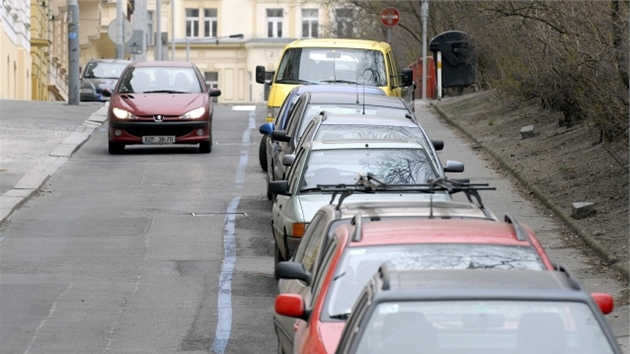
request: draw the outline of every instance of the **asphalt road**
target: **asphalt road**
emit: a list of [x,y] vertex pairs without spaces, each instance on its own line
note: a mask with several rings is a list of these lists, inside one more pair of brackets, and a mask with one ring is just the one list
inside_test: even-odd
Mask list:
[[[97,104],[66,105],[52,102],[0,101],[0,184],[2,191],[0,206],[4,213],[0,236],[0,353],[209,353],[276,353],[276,344],[271,319],[276,282],[273,277],[273,246],[269,224],[271,204],[265,197],[264,176],[258,163],[259,126],[264,120],[263,106],[215,106],[214,145],[212,154],[198,154],[195,147],[131,148],[125,155],[108,155],[103,108]],[[518,193],[505,176],[491,168],[467,143],[438,119],[424,103],[417,102],[416,113],[431,137],[447,142],[441,157],[465,162],[467,171],[456,176],[497,186],[497,191],[483,193],[484,203],[498,215],[508,212],[534,229],[554,260],[567,266],[589,290],[610,292],[617,297],[622,291],[613,273],[593,269],[593,258],[563,245],[561,226],[550,215]],[[628,342],[628,306],[622,306],[607,317],[626,353],[630,353]]]

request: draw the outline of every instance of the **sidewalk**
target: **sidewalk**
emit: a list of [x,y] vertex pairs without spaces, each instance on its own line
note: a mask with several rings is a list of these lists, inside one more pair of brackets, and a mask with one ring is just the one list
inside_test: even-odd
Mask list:
[[70,157],[106,119],[107,107],[100,103],[83,102],[75,107],[63,102],[30,101],[18,100],[0,100],[0,222],[4,222],[11,213],[35,193]]

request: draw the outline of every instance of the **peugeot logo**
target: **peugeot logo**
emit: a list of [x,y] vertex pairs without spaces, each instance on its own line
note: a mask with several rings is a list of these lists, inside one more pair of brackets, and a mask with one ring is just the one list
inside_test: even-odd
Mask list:
[[162,122],[164,119],[164,115],[155,115],[154,117],[154,121],[158,122]]

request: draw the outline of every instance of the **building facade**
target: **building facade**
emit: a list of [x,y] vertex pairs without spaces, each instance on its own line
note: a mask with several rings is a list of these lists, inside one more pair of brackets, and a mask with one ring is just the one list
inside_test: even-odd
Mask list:
[[[133,22],[134,29],[141,30],[145,34],[142,53],[132,55],[133,60],[157,60],[161,59],[191,61],[197,65],[204,74],[209,85],[223,90],[218,102],[224,103],[263,102],[265,98],[265,87],[255,82],[254,74],[256,65],[264,65],[268,70],[273,70],[285,45],[298,38],[315,38],[324,35],[322,24],[330,22],[331,16],[330,6],[315,2],[305,2],[301,0],[265,1],[251,0],[162,0],[159,15],[157,9],[158,3],[154,0],[149,0],[143,3],[136,1]],[[157,48],[157,39],[162,39],[161,48]],[[162,36],[152,35],[161,32]]]
[[31,70],[30,17],[30,10],[29,1],[25,0],[2,0],[2,7],[0,7],[0,18],[2,30],[0,34],[0,79],[0,98],[15,99],[30,99],[31,95]]
[[[121,58],[137,60],[179,60],[194,62],[205,75],[207,83],[222,90],[222,95],[217,99],[221,103],[255,103],[264,101],[265,86],[255,83],[254,73],[256,65],[263,65],[269,70],[273,70],[285,45],[295,39],[337,36],[328,30],[332,22],[338,24],[339,35],[344,35],[350,21],[339,21],[345,13],[316,1],[291,0],[273,1],[245,0],[122,0],[124,23],[131,26],[132,30],[124,29],[124,35],[118,35],[116,23],[120,9],[116,0],[0,0],[4,4],[0,9],[1,32],[0,37],[0,77],[7,78],[0,81],[0,99],[51,100],[68,101],[68,30],[71,20],[68,10],[68,3],[77,3],[79,8],[79,30],[80,62],[81,68],[92,58]],[[123,37],[124,52],[118,53],[115,39]]]

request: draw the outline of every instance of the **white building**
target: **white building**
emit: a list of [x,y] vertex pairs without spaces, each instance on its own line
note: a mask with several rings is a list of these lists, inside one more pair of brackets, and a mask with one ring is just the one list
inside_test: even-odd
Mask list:
[[[131,55],[136,60],[158,60],[160,49],[151,33],[157,33],[159,27],[165,35],[161,50],[161,58],[168,60],[186,60],[195,63],[205,75],[209,84],[222,90],[219,103],[264,102],[265,87],[255,82],[254,72],[257,65],[264,65],[270,70],[274,69],[284,46],[295,39],[321,37],[326,35],[325,26],[334,15],[333,10],[317,2],[305,2],[301,0],[268,1],[248,0],[162,0],[160,4],[155,0],[142,1],[136,0],[132,21],[134,28],[145,31],[144,41],[141,45],[143,53]],[[156,16],[158,5],[160,9],[160,16]]]

